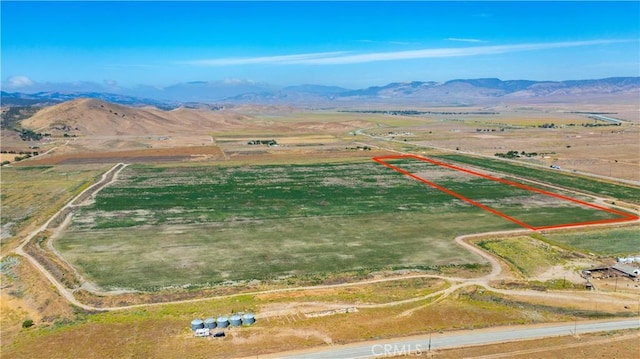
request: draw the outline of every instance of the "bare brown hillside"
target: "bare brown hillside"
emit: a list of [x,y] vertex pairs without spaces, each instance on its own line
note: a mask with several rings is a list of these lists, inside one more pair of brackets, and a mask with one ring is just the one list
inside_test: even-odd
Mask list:
[[245,118],[241,115],[225,112],[194,109],[178,109],[171,111],[165,111],[149,108],[142,109],[123,106],[92,99],[78,99],[42,109],[30,118],[23,121],[21,126],[40,132],[49,132],[55,134],[65,133],[69,135],[101,135],[105,136],[120,135],[154,135],[183,134],[206,131],[219,130],[225,128],[241,127]]
[[358,128],[371,126],[370,122],[363,120],[344,119],[336,121],[324,118],[307,118],[295,116],[295,121],[289,121],[293,109],[286,107],[277,108],[267,107],[267,113],[278,114],[279,121],[271,117],[265,118],[259,107],[245,107],[219,111],[204,109],[179,108],[171,111],[165,111],[152,108],[133,108],[93,99],[77,99],[43,109],[21,123],[22,127],[39,132],[47,132],[57,136],[65,134],[78,137],[93,136],[113,136],[184,135],[205,134],[244,130],[290,133],[335,133],[346,132]]

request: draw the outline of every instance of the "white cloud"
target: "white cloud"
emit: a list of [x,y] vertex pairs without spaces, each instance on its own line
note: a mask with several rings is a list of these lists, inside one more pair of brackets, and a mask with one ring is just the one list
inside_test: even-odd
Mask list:
[[421,44],[417,42],[399,41],[381,41],[375,40],[365,39],[363,40],[356,40],[356,42],[364,43],[381,44],[398,45],[403,46],[417,45]]
[[252,80],[243,79],[235,78],[227,78],[223,80],[222,79],[222,83],[231,85],[246,84],[252,84],[256,83]]
[[513,45],[483,46],[452,48],[441,48],[388,52],[362,54],[328,57],[302,60],[296,63],[304,64],[328,65],[361,63],[381,61],[402,60],[432,58],[438,58],[461,57],[485,55],[508,53],[515,52],[541,50],[607,44],[622,42],[621,40],[594,40],[588,41],[519,44]]
[[484,43],[488,41],[486,41],[477,39],[465,38],[448,38],[444,40],[451,41],[459,42],[478,43]]
[[325,52],[321,53],[299,54],[276,56],[255,57],[245,58],[228,58],[210,59],[189,61],[181,62],[190,65],[215,66],[236,65],[259,64],[282,64],[301,63],[299,62],[319,58],[329,58],[342,55],[345,52]]
[[7,79],[7,86],[13,88],[19,88],[28,87],[34,85],[34,81],[25,76],[14,76]]
[[181,63],[189,65],[212,66],[221,66],[259,64],[284,65],[290,64],[311,65],[334,65],[363,63],[385,61],[436,58],[462,57],[499,54],[517,52],[599,45],[636,41],[638,40],[591,40],[589,41],[555,42],[545,43],[530,43],[506,45],[461,47],[451,48],[439,48],[386,52],[354,54],[350,54],[346,52],[328,52],[259,57],[241,58],[224,58],[186,61]]
[[388,43],[394,45],[399,45],[406,46],[419,44],[415,42],[396,41],[390,41],[386,43]]

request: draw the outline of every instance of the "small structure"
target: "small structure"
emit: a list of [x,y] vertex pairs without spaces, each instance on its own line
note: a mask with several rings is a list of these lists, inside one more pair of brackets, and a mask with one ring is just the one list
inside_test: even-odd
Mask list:
[[252,313],[241,313],[233,314],[229,317],[222,315],[216,318],[214,317],[210,317],[205,320],[197,319],[192,320],[191,324],[191,328],[194,333],[194,336],[199,337],[212,336],[216,337],[220,336],[224,336],[224,329],[230,326],[237,327],[245,325],[246,326],[254,324],[256,320]]
[[221,316],[217,318],[217,327],[220,328],[225,328],[229,326],[229,321],[227,317],[225,316]]
[[255,318],[253,314],[249,313],[247,313],[242,316],[242,323],[245,325],[251,325],[255,322]]
[[207,318],[204,322],[204,327],[210,330],[216,328],[216,319],[212,318]]
[[621,272],[626,275],[633,278],[638,277],[640,274],[640,269],[638,268],[631,267],[620,263],[616,263],[616,264],[612,266],[612,269]]
[[591,282],[587,282],[585,286],[586,289],[592,291],[590,290],[594,290],[594,287],[592,283]]
[[236,314],[233,314],[229,319],[230,325],[233,326],[241,326],[242,324],[242,320],[240,315]]
[[210,333],[210,329],[208,328],[201,328],[195,330],[194,335],[196,337],[206,337],[211,335]]
[[204,328],[204,322],[200,319],[193,319],[191,323],[191,329],[194,331]]

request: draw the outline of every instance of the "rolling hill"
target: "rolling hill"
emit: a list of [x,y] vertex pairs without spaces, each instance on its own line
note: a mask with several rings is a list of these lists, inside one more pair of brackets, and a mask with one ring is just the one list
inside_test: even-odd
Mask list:
[[371,126],[370,122],[357,120],[335,121],[302,120],[292,122],[284,121],[276,123],[257,114],[278,114],[286,117],[294,109],[286,106],[267,107],[263,106],[240,105],[232,109],[214,110],[207,108],[180,108],[168,111],[151,108],[135,108],[92,99],[77,99],[44,108],[19,124],[23,127],[37,132],[74,137],[87,136],[155,136],[178,135],[187,136],[224,131],[237,131],[249,128],[258,131],[292,133],[322,132],[327,133],[340,133],[361,127]]
[[241,127],[244,117],[238,114],[206,109],[191,109],[181,108],[169,111],[165,111],[154,108],[136,108],[115,104],[93,99],[77,99],[44,108],[31,117],[22,121],[21,126],[40,132],[61,133],[71,136],[87,134],[96,135],[124,135],[185,134],[202,131],[224,128]]
[[1,92],[3,105],[49,105],[79,98],[92,98],[134,107],[151,106],[167,110],[183,107],[195,108],[206,107],[217,109],[222,104],[283,104],[303,106],[348,106],[360,103],[383,104],[467,105],[493,103],[540,102],[579,102],[590,101],[621,102],[636,101],[640,93],[640,77],[615,77],[602,79],[559,81],[503,80],[495,78],[467,79],[457,79],[444,82],[426,81],[395,82],[385,85],[352,90],[335,86],[307,85],[281,87],[243,82],[231,83],[197,81],[182,83],[162,88],[139,87],[119,94],[95,92],[42,92],[31,94]]

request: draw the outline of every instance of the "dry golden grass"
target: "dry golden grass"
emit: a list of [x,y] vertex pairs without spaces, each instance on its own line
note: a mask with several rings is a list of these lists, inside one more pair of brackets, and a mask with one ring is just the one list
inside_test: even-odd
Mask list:
[[13,162],[16,156],[20,156],[16,154],[8,154],[2,153],[4,154],[0,154],[0,162],[8,161]]
[[[239,114],[220,111],[180,109],[172,111],[162,111],[154,109],[144,109],[128,107],[93,99],[77,99],[45,108],[37,112],[34,116],[21,122],[22,126],[38,132],[48,132],[55,136],[60,136],[64,133],[77,136],[100,135],[116,135],[120,136],[145,135],[192,134],[196,132],[200,133],[213,130],[220,127],[236,127],[243,126],[242,121],[245,117]],[[91,121],[85,120],[91,117]]]
[[45,323],[51,323],[55,321],[70,320],[74,318],[73,308],[63,300],[41,273],[37,272],[24,258],[20,258],[18,265],[12,268],[15,278],[2,274],[2,288],[0,292],[0,321],[1,327],[0,336],[3,347],[17,339],[25,329],[21,329],[22,321],[32,319],[37,327]]
[[[626,179],[639,180],[640,160],[637,155],[640,150],[638,139],[640,135],[640,127],[628,125],[609,127],[599,127],[595,128],[577,127],[554,129],[528,128],[493,132],[477,132],[475,128],[460,123],[441,123],[436,125],[412,130],[417,138],[408,141],[423,146],[432,146],[492,156],[496,153],[505,153],[512,150],[538,153],[547,155],[529,159],[521,159],[525,161],[545,165],[555,164],[567,169]],[[484,128],[481,124],[477,128]]]
[[100,164],[96,165],[44,167],[2,167],[2,226],[9,224],[10,233],[5,239],[3,233],[3,244],[13,237],[19,237],[28,231],[34,229],[45,221],[67,201],[95,180],[108,166]]
[[189,323],[192,318],[228,313],[234,308],[242,305],[229,300],[212,300],[207,302],[135,309],[120,312],[93,315],[70,326],[48,329],[44,328],[28,330],[14,340],[14,344],[3,349],[3,358],[12,358],[45,355],[51,357],[148,357],[179,358],[188,353],[198,356],[217,358],[228,358],[242,356],[252,356],[295,349],[308,348],[326,344],[339,344],[417,334],[425,334],[431,331],[483,328],[489,325],[505,325],[568,320],[565,315],[541,312],[534,320],[529,311],[512,305],[471,300],[463,293],[436,303],[425,301],[385,308],[362,309],[356,313],[331,315],[326,317],[308,318],[296,312],[266,317],[260,317],[260,305],[256,308],[258,321],[251,327],[230,329],[225,339],[206,338],[194,338],[189,328]]

